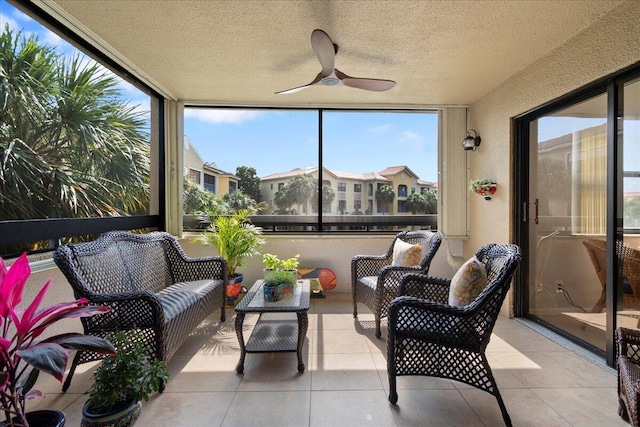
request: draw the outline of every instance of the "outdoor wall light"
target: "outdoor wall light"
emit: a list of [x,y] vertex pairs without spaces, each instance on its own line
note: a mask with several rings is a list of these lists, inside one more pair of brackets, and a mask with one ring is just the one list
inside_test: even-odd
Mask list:
[[[471,129],[467,131],[466,136],[462,142],[463,149],[467,151],[471,150],[475,151],[481,142],[481,138],[475,129]],[[473,132],[474,136],[471,136],[471,132]]]

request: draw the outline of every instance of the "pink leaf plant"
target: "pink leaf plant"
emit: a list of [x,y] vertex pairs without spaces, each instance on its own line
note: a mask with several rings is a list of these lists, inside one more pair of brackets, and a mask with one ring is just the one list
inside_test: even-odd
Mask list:
[[25,400],[42,396],[40,392],[32,389],[41,371],[54,376],[58,381],[62,381],[68,358],[68,350],[87,350],[110,355],[115,355],[115,349],[109,342],[101,338],[73,332],[38,339],[48,327],[65,318],[89,317],[107,312],[108,308],[104,306],[90,306],[85,298],[70,302],[63,302],[38,310],[51,281],[46,282],[31,303],[24,308],[20,307],[24,288],[31,272],[25,252],[7,269],[4,262],[0,257],[0,327],[2,328],[0,336],[0,404],[5,416],[5,425],[10,426],[17,425],[28,426],[25,414]]

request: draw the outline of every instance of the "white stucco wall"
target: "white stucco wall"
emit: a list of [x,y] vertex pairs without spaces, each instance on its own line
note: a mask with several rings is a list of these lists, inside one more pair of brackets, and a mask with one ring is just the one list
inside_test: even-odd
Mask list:
[[[337,275],[337,286],[330,292],[351,293],[351,260],[357,254],[378,255],[385,253],[393,237],[388,235],[346,236],[282,236],[268,236],[266,245],[261,249],[261,253],[272,253],[277,255],[281,258],[288,258],[300,253],[300,268],[329,268]],[[455,272],[449,265],[447,261],[447,243],[443,242],[433,261],[429,274],[440,277],[452,277]],[[246,266],[239,269],[245,276],[244,285],[249,287],[258,279],[262,278],[264,266],[260,257],[247,258]],[[208,256],[217,255],[215,248],[202,245],[189,238],[185,237],[179,241],[189,256]]]
[[[543,58],[528,66],[519,73],[496,88],[470,107],[470,128],[478,129],[483,139],[479,149],[469,155],[470,179],[491,178],[498,182],[498,190],[491,201],[486,201],[479,196],[471,195],[469,207],[470,235],[464,246],[465,257],[470,257],[478,247],[490,242],[505,243],[512,241],[511,182],[512,159],[513,149],[511,126],[512,118],[614,72],[640,61],[640,15],[640,1],[628,1],[610,12],[597,22]],[[503,315],[508,305],[509,313],[513,305],[510,298],[503,308]]]

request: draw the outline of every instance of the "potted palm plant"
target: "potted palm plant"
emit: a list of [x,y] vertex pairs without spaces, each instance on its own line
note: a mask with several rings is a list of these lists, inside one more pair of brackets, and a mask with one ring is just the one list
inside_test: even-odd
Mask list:
[[62,319],[69,318],[88,317],[110,311],[106,306],[89,306],[86,299],[60,303],[39,310],[39,306],[48,290],[50,280],[46,282],[34,299],[26,308],[19,307],[25,285],[31,273],[26,253],[18,258],[7,271],[4,261],[0,257],[0,320],[2,327],[0,335],[0,405],[5,419],[2,425],[7,426],[57,427],[64,426],[64,413],[57,411],[40,411],[26,412],[25,405],[26,400],[42,396],[42,392],[32,389],[41,371],[54,376],[57,380],[62,381],[68,358],[68,350],[88,350],[106,354],[114,354],[115,350],[111,343],[101,338],[77,333],[65,333],[40,339],[47,328]]
[[259,250],[265,243],[262,233],[262,228],[251,223],[249,216],[255,213],[255,209],[242,209],[229,216],[221,215],[217,216],[210,226],[198,240],[216,248],[220,256],[226,261],[228,272],[227,299],[235,300],[239,294],[242,286],[242,275],[237,272],[238,268],[244,266],[247,257],[259,255]]
[[164,361],[153,359],[145,348],[141,340],[135,336],[141,333],[137,331],[118,331],[109,335],[109,339],[118,351],[116,355],[106,357],[93,374],[94,381],[89,391],[89,398],[83,408],[83,415],[81,427],[91,427],[116,426],[124,427],[133,425],[139,416],[141,408],[141,401],[148,401],[150,394],[158,391],[163,383],[168,380],[168,375]]

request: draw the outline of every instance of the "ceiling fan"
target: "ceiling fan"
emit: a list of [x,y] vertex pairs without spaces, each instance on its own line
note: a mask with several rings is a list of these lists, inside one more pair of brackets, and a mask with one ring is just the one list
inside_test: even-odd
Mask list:
[[277,92],[275,94],[289,94],[297,92],[307,88],[313,85],[319,85],[330,86],[343,85],[355,88],[379,92],[389,90],[395,86],[395,81],[390,80],[352,77],[347,75],[334,67],[335,57],[338,51],[338,45],[332,42],[327,33],[320,29],[315,29],[311,35],[311,42],[312,48],[322,67],[322,71],[318,74],[314,80],[308,84]]

